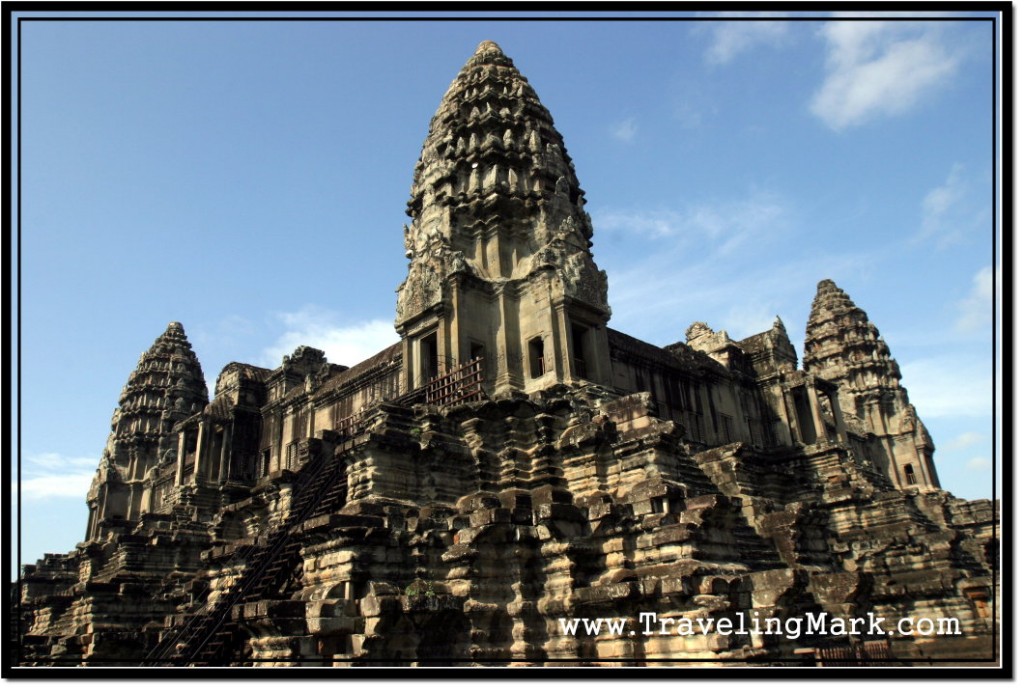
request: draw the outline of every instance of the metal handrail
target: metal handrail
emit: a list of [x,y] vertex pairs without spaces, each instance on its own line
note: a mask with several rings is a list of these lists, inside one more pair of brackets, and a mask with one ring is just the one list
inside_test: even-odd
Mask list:
[[[323,495],[317,489],[323,490],[330,484],[320,477],[328,463],[323,456],[317,456],[312,467],[306,465],[306,481],[302,484],[289,512],[289,517],[275,532],[271,540],[264,544],[256,543],[247,547],[239,557],[247,564],[244,575],[230,587],[227,595],[213,603],[207,602],[193,613],[189,620],[176,635],[166,638],[146,656],[145,660],[157,663],[165,661],[165,654],[182,641],[187,645],[201,633],[202,629],[219,610],[223,610],[209,632],[184,661],[191,661],[219,630],[231,609],[263,575],[269,566],[289,542],[289,533],[294,526],[307,518],[310,511],[317,506]],[[258,560],[251,560],[259,550],[267,550]],[[208,581],[201,595],[208,594],[211,588]],[[335,464],[335,469],[342,464]]]

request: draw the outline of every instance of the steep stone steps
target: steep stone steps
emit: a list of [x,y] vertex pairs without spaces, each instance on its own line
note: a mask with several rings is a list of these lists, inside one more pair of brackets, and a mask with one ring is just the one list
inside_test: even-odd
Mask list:
[[231,652],[225,641],[232,641],[237,624],[229,617],[235,605],[258,601],[274,594],[290,576],[298,558],[301,545],[292,533],[307,519],[333,508],[344,492],[344,464],[339,458],[325,459],[323,452],[314,454],[303,467],[300,478],[301,486],[291,505],[287,519],[274,531],[266,542],[254,544],[248,554],[242,555],[245,565],[243,573],[233,586],[210,607],[202,608],[191,616],[176,634],[166,636],[159,646],[147,657],[147,664],[157,665],[166,663],[204,665],[221,663]]

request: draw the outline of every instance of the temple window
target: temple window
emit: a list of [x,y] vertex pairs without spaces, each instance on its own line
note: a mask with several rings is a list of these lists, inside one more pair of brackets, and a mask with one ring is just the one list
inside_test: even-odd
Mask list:
[[812,444],[817,440],[817,436],[810,407],[810,404],[806,388],[801,386],[793,389],[792,393],[793,399],[801,441],[806,444]]
[[586,352],[589,345],[588,339],[589,329],[583,326],[576,324],[572,324],[571,332],[572,338],[573,362],[573,370],[576,376],[584,379],[588,377],[588,370]]
[[470,361],[482,360],[479,372],[483,372],[486,377],[485,358],[485,349],[484,345],[478,342],[472,341],[470,343]]
[[439,374],[438,359],[437,333],[434,332],[420,339],[420,345],[419,349],[422,381],[421,383],[424,384],[436,378]]
[[912,485],[917,484],[916,476],[913,468],[911,464],[905,464],[903,469],[905,477],[907,484]]
[[545,371],[545,359],[543,338],[538,336],[532,339],[528,343],[528,348],[530,368],[530,373],[532,378],[537,378],[543,375]]

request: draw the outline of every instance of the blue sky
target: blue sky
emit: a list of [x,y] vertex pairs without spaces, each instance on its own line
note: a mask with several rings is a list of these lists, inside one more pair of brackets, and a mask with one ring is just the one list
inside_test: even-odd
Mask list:
[[594,220],[594,256],[609,275],[613,327],[661,346],[684,339],[685,328],[698,319],[739,339],[764,330],[780,315],[799,353],[817,281],[831,277],[869,314],[899,362],[911,398],[936,441],[936,464],[944,488],[969,499],[992,495],[992,300],[1001,270],[993,258],[993,24],[967,20],[807,21],[761,16],[757,21],[516,22],[29,22],[21,24],[21,374],[22,560],[73,548],[85,533],[85,493],[104,446],[120,390],[139,357],[172,320],[183,322],[212,389],[217,373],[231,360],[273,367],[300,343],[325,349],[333,362],[351,365],[394,341],[395,289],[405,276],[401,229],[413,171],[431,116],[450,82],[481,40],[496,40],[533,85],[566,140]]

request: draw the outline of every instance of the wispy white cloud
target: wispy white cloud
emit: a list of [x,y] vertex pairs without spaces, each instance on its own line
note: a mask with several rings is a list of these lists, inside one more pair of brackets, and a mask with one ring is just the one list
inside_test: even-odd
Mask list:
[[966,468],[973,470],[990,470],[992,466],[992,461],[990,457],[980,456],[976,456],[969,459],[966,463]]
[[953,204],[964,197],[964,183],[962,179],[962,166],[956,163],[951,170],[944,183],[928,192],[922,202],[922,222],[923,230],[929,234],[933,234]]
[[976,432],[968,431],[959,435],[950,442],[943,446],[943,450],[950,451],[956,451],[972,447],[983,441],[984,437]]
[[99,457],[71,457],[53,453],[43,453],[26,457],[22,465],[21,494],[23,501],[42,500],[54,498],[76,498],[84,501],[99,463]]
[[825,80],[811,101],[811,110],[831,128],[837,131],[861,124],[876,117],[897,115],[907,112],[947,82],[956,72],[961,59],[953,50],[944,44],[941,28],[933,24],[903,21],[859,21],[855,22],[829,22],[821,30],[827,49]]
[[974,358],[961,358],[954,355],[945,355],[901,363],[902,382],[921,417],[927,422],[932,419],[943,417],[967,418],[988,417],[993,416],[993,378],[990,363]]
[[685,215],[675,210],[664,209],[652,210],[615,210],[595,209],[591,216],[596,229],[608,231],[624,231],[630,234],[643,236],[653,239],[677,236],[684,230],[686,223]]
[[599,232],[620,231],[653,239],[677,238],[684,244],[701,243],[720,256],[730,254],[751,237],[760,234],[768,236],[777,235],[788,225],[789,208],[777,195],[755,192],[744,198],[693,204],[682,210],[664,208],[653,210],[595,210],[593,214],[594,225]]
[[[777,47],[785,41],[789,32],[789,25],[781,20],[786,14],[764,12],[743,15],[744,19],[719,22],[714,24],[711,30],[711,42],[704,54],[705,61],[712,65],[724,65],[730,63],[739,55],[761,46]],[[739,16],[731,13],[718,13],[722,17]]]
[[787,224],[787,210],[776,196],[764,194],[755,194],[745,199],[721,204],[703,204],[691,208],[689,214],[690,226],[703,232],[716,246],[717,253],[721,255],[730,254],[749,238],[760,233],[775,235]]
[[274,315],[275,322],[284,330],[270,346],[264,348],[259,358],[259,364],[268,367],[280,366],[282,356],[291,354],[299,345],[306,345],[323,350],[330,362],[352,366],[364,360],[397,341],[398,337],[391,322],[380,319],[355,323],[346,320],[333,311],[314,305],[307,305],[294,312],[279,313]]
[[[756,188],[743,196],[666,208],[648,209],[595,209],[592,215],[596,233],[612,244],[619,241],[630,244],[628,260],[616,254],[596,257],[609,276],[609,299],[613,307],[613,327],[660,345],[683,339],[685,329],[695,320],[707,321],[715,330],[726,329],[737,340],[770,328],[777,314],[782,317],[798,349],[817,283],[826,276],[839,280],[852,276],[862,277],[873,261],[871,252],[845,251],[841,254],[825,254],[811,245],[793,244],[793,233],[801,224],[800,210],[786,196]],[[763,257],[784,247],[788,261],[768,264]]]
[[616,139],[623,142],[630,142],[634,140],[638,130],[637,122],[635,117],[629,117],[613,124],[610,129],[611,135]]
[[799,352],[804,328],[818,280],[829,276],[841,281],[846,277],[859,276],[872,258],[870,252],[829,255],[812,251],[796,253],[789,262],[768,265],[763,260],[765,249],[773,242],[788,243],[790,234],[765,232],[764,236],[752,236],[725,259],[706,248],[705,241],[652,243],[652,251],[645,257],[630,256],[628,263],[616,261],[616,256],[600,259],[609,276],[609,300],[614,307],[612,327],[659,345],[681,340],[686,329],[694,320],[707,321],[715,330],[726,329],[733,338],[740,339],[770,328],[777,314],[781,316]]
[[970,293],[962,300],[958,304],[959,317],[955,326],[958,333],[971,335],[984,330],[987,338],[992,321],[993,289],[993,273],[992,268],[986,266],[977,272],[973,278]]
[[971,183],[961,164],[955,164],[951,168],[944,182],[928,191],[921,201],[921,224],[920,229],[914,239],[915,242],[927,241],[939,249],[944,249],[972,237],[985,223],[988,215],[986,211],[972,206]]
[[716,258],[692,259],[692,255],[665,252],[635,263],[629,268],[608,267],[610,300],[613,306],[613,327],[657,344],[664,344],[684,339],[684,331],[694,321],[705,321],[716,330],[726,329],[732,338],[741,339],[769,329],[777,315],[781,316],[799,353],[802,345],[802,336],[817,282],[824,276],[842,277],[855,274],[867,259],[866,255],[803,257],[782,265],[758,266],[756,258],[746,257],[725,266]]

